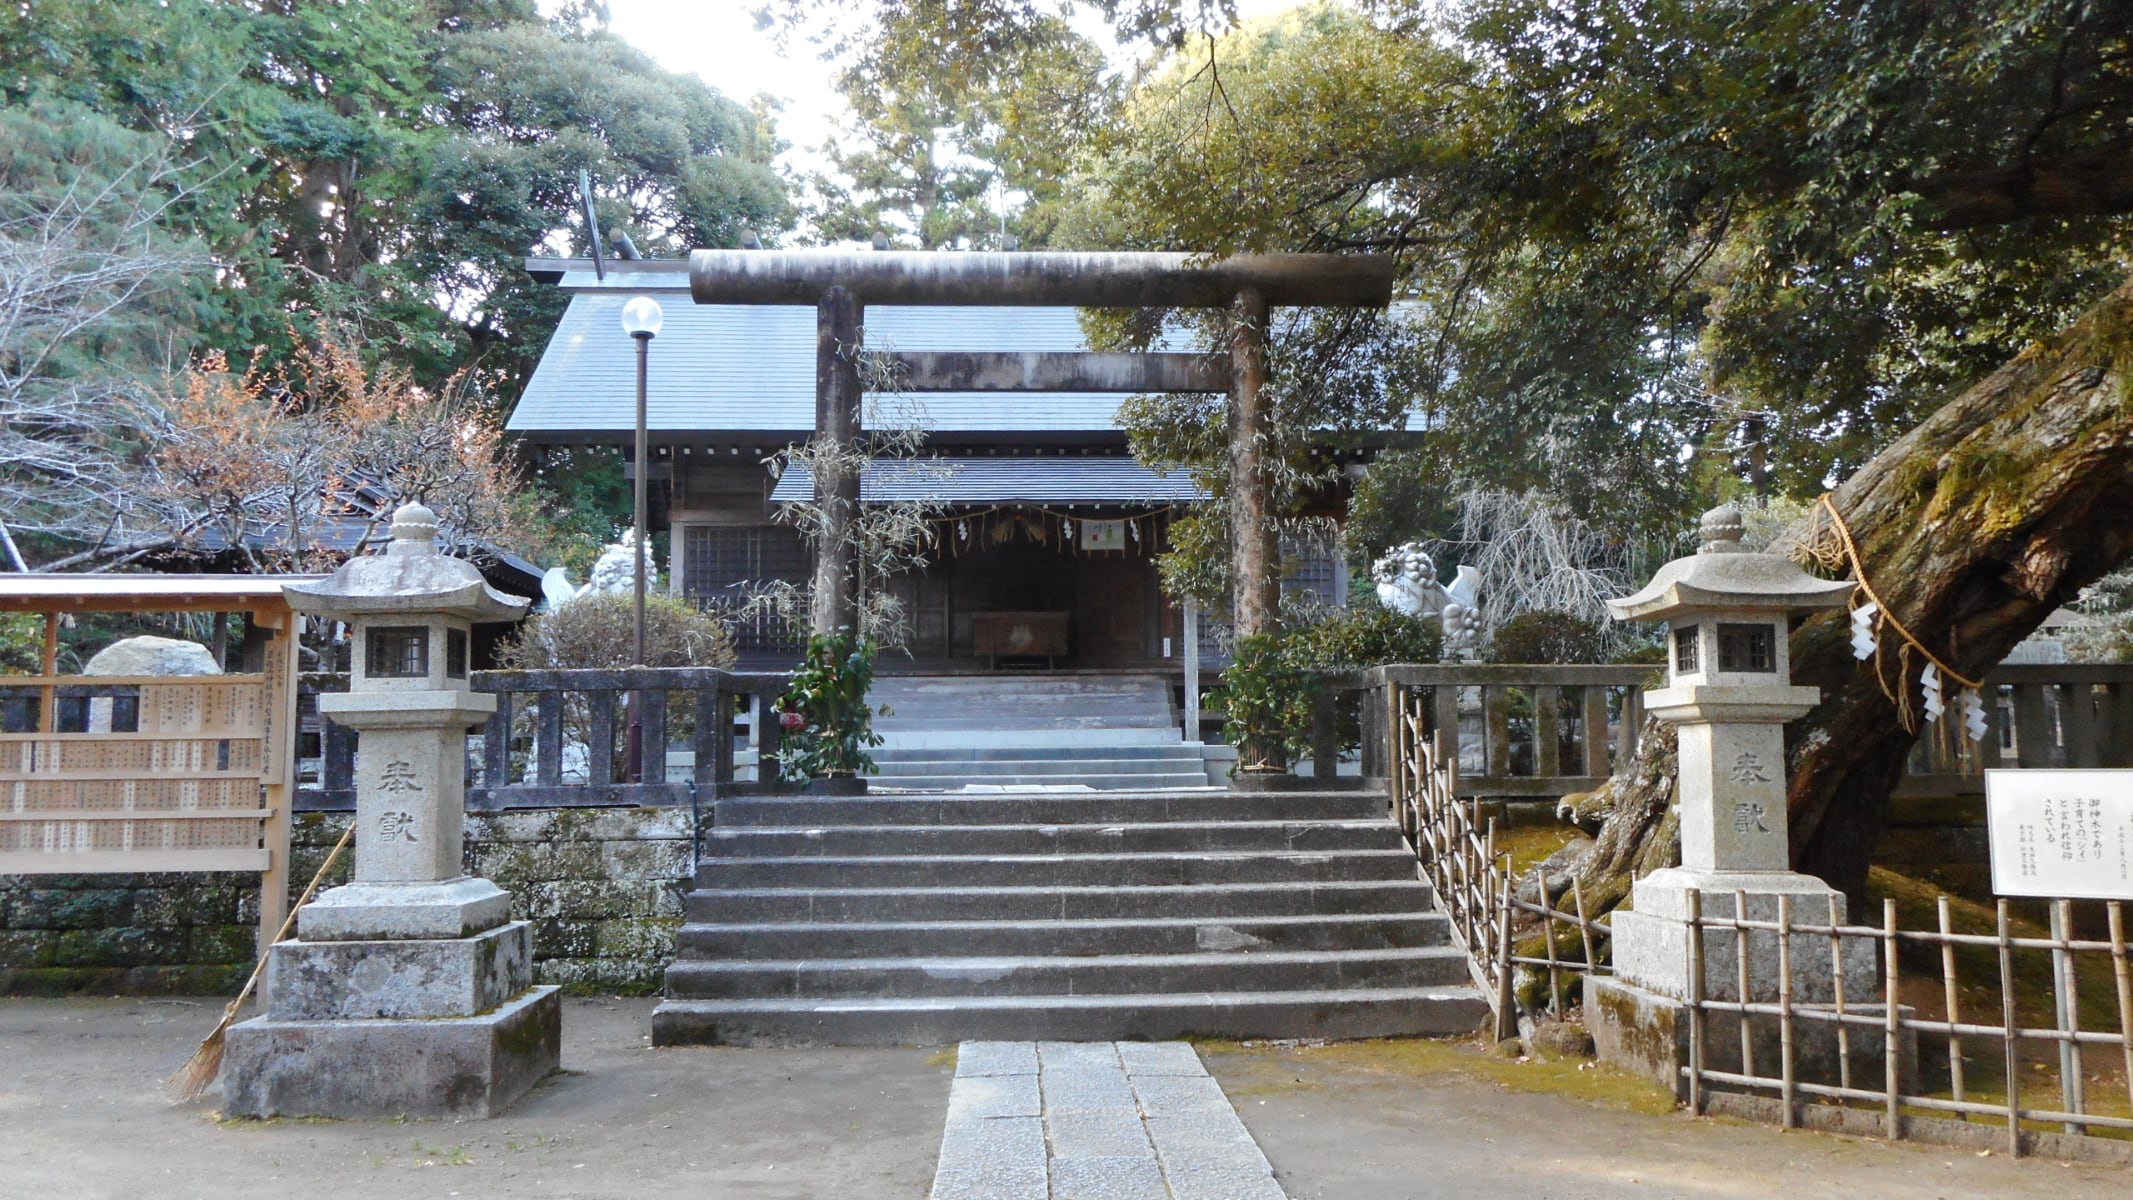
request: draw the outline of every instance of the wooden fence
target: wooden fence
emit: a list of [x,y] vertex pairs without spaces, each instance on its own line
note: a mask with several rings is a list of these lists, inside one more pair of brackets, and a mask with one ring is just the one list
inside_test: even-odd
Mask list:
[[[1947,896],[1937,899],[1937,929],[1900,929],[1897,901],[1885,900],[1880,926],[1794,923],[1789,897],[1781,897],[1775,920],[1742,919],[1745,907],[1736,896],[1732,916],[1704,916],[1698,892],[1688,893],[1690,1053],[1685,1072],[1691,1111],[1703,1115],[1715,1089],[1773,1096],[1784,1127],[1800,1124],[1804,1105],[1870,1106],[1881,1113],[1881,1131],[1892,1140],[1917,1133],[1914,1124],[1937,1117],[2000,1124],[2010,1155],[2030,1149],[2042,1125],[2056,1124],[2073,1136],[2133,1136],[2133,979],[2122,903],[2084,902],[2101,910],[2104,937],[2078,938],[2074,900],[2048,901],[2049,929],[2023,934],[2004,899],[1998,900],[1992,933],[1958,932]],[[1728,939],[1774,939],[1780,989],[1773,1001],[1753,1002],[1739,982],[1728,1000],[1712,996],[1700,969],[1705,941],[1715,930]],[[1869,996],[1845,996],[1840,968],[1833,1003],[1797,1002],[1791,986],[1795,962],[1844,962],[1847,944],[1861,941],[1877,951],[1882,986]],[[1836,1045],[1834,1078],[1805,1078],[1794,1049],[1811,1038]],[[1871,1036],[1880,1048],[1878,1070],[1855,1066],[1853,1041]],[[1904,987],[1905,958],[1938,965],[1917,989]],[[1757,1055],[1757,1024],[1776,1026],[1777,1053]],[[1736,1035],[1740,1045],[1723,1047],[1739,1070],[1714,1069],[1718,1039]],[[1713,1015],[1723,1015],[1732,1032],[1714,1031]],[[1917,1046],[1917,1065],[1903,1062],[1906,1045]],[[1734,954],[1742,972],[1751,955]],[[2102,984],[2084,990],[2083,977]]]

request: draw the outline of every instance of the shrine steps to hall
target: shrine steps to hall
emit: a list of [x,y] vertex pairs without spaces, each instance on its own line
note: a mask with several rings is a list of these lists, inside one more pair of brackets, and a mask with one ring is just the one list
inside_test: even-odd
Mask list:
[[1166,679],[1157,675],[1079,674],[889,676],[876,678],[868,699],[891,710],[874,722],[885,743],[875,751],[877,786],[913,790],[953,789],[975,784],[992,787],[1074,786],[1101,789],[1141,789],[1209,786],[1205,760],[1198,745],[1185,743]]
[[1468,1032],[1488,1011],[1379,795],[1356,793],[1112,792],[919,793],[846,798],[740,797],[720,800],[652,1029],[656,1044],[940,1044],[971,1039],[1131,1040],[1184,1036],[1347,1038]]

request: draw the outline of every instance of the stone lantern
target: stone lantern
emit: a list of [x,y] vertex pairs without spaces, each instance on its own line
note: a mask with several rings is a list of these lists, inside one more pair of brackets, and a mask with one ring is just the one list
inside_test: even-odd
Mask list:
[[492,1116],[557,1065],[561,1009],[556,988],[531,986],[531,925],[510,920],[510,896],[491,881],[464,873],[463,842],[467,732],[495,712],[495,699],[469,689],[471,627],[520,617],[528,602],[491,590],[472,565],[436,551],[437,517],[419,503],[397,510],[385,554],[353,558],[324,581],[285,588],[292,608],[350,623],[354,643],[349,691],[320,697],[320,713],[359,732],[352,882],[322,893],[298,912],[298,937],[273,947],[266,979],[266,1013],[231,1029],[223,1075],[228,1113],[250,1116]]
[[[1652,1063],[1630,1061],[1677,1087],[1687,1031],[1632,1028],[1672,1022],[1672,1003],[1691,997],[1687,893],[1697,891],[1704,917],[1731,918],[1740,899],[1748,920],[1775,921],[1784,895],[1796,924],[1825,926],[1845,920],[1844,900],[1824,880],[1790,871],[1783,726],[1818,704],[1819,690],[1791,684],[1788,637],[1792,617],[1845,605],[1856,583],[1816,579],[1784,556],[1743,550],[1741,513],[1729,504],[1704,514],[1699,551],[1668,563],[1637,594],[1608,604],[1617,619],[1665,621],[1670,625],[1667,686],[1645,693],[1646,712],[1677,727],[1681,867],[1655,871],[1634,884],[1630,906],[1612,915],[1614,978],[1588,978],[1587,1013],[1604,1056],[1620,1059],[1658,1056]],[[1732,1001],[1740,992],[1736,939],[1732,930],[1707,929],[1703,941],[1704,998]],[[1824,941],[1793,954],[1793,997],[1803,1003],[1827,1002],[1834,992],[1831,957]],[[1750,1001],[1773,1001],[1780,994],[1777,937],[1758,931],[1747,938]],[[1876,993],[1873,948],[1847,943],[1843,969],[1848,997],[1864,1002]]]

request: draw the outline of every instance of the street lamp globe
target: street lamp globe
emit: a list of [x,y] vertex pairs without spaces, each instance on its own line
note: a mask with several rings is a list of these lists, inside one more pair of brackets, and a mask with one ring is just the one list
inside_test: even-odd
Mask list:
[[624,331],[632,337],[647,338],[657,335],[663,326],[663,313],[659,304],[649,296],[637,296],[628,301],[622,309],[621,321]]

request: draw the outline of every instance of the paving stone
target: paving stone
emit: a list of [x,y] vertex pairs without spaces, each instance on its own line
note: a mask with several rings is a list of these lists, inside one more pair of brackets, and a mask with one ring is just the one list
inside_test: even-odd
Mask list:
[[970,1042],[960,1048],[932,1197],[940,1200],[1283,1200],[1268,1161],[1189,1044]]
[[1120,1053],[1115,1042],[1075,1042],[1045,1041],[1037,1043],[1038,1056],[1046,1070],[1073,1065],[1090,1066],[1105,1066],[1119,1070]]
[[1204,1074],[1199,1076],[1150,1076],[1133,1079],[1133,1087],[1139,1098],[1142,1111],[1151,1117],[1160,1115],[1225,1114],[1235,1120],[1233,1109],[1216,1081]]
[[1038,1075],[1017,1076],[977,1076],[957,1079],[951,1087],[948,1121],[952,1125],[962,1120],[1009,1117],[1039,1117],[1042,1109]]
[[1114,1157],[1063,1157],[1051,1160],[1051,1200],[1171,1200],[1173,1193],[1166,1187],[1160,1167],[1153,1157],[1118,1156]]
[[973,1042],[962,1042],[958,1048],[956,1077],[960,1078],[984,1076],[1035,1075],[1039,1069],[1036,1044],[1031,1042]]
[[1186,1042],[1123,1042],[1116,1045],[1127,1075],[1134,1078],[1157,1076],[1206,1076],[1207,1072],[1192,1045]]
[[1155,1152],[1141,1119],[1131,1107],[1080,1111],[1061,1111],[1047,1104],[1044,1118],[1052,1155],[1063,1158],[1138,1156],[1154,1162]]
[[1138,1114],[1132,1085],[1122,1070],[1114,1065],[1107,1070],[1102,1068],[1055,1068],[1047,1066],[1041,1075],[1044,1103],[1047,1110],[1094,1110],[1113,1109],[1125,1113]]
[[1049,1188],[1042,1120],[1035,1117],[959,1118],[954,1115],[955,1095],[977,1080],[957,1080],[951,1094],[951,1115],[943,1137],[940,1159],[931,1193],[932,1200],[1048,1200]]
[[1173,1200],[1286,1200],[1286,1195],[1263,1160],[1257,1170],[1220,1168],[1177,1170],[1166,1165],[1165,1176]]

